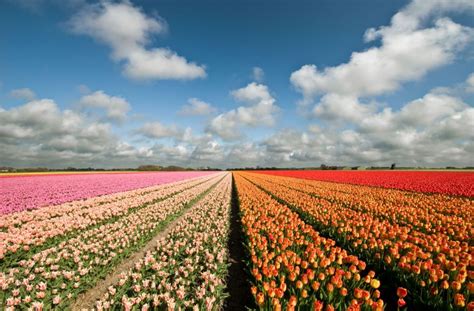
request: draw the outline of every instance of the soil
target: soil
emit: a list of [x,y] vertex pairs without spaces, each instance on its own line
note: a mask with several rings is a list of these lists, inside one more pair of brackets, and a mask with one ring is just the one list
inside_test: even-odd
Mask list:
[[134,265],[138,261],[143,258],[148,251],[152,251],[155,247],[158,240],[165,237],[176,225],[190,209],[189,209],[179,217],[168,224],[165,229],[161,231],[142,248],[129,257],[127,258],[110,272],[105,279],[101,280],[92,288],[77,297],[76,301],[69,307],[73,310],[89,310],[94,308],[96,301],[101,298],[107,291],[109,286],[116,284],[119,280],[121,274],[129,271]]
[[244,235],[242,231],[242,225],[240,220],[238,195],[234,181],[233,180],[231,205],[230,228],[230,233],[228,242],[229,258],[230,265],[228,269],[227,286],[227,290],[229,294],[228,298],[224,301],[224,310],[243,310],[251,308],[255,308],[254,300],[251,294],[247,268],[245,263],[246,261],[246,253],[244,245]]

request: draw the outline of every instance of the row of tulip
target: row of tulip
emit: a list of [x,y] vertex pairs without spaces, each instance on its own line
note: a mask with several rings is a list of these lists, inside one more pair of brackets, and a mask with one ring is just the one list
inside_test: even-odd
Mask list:
[[133,268],[121,275],[117,283],[109,287],[104,295],[95,304],[96,310],[130,309],[142,310],[157,309],[180,310],[188,309],[199,310],[215,310],[220,309],[226,295],[224,291],[227,272],[227,238],[229,230],[230,197],[231,189],[231,174],[228,173],[224,179],[204,198],[188,211],[169,232],[166,236],[157,241],[156,247],[153,251],[147,252],[145,256],[135,263]]
[[0,215],[39,208],[45,206],[63,204],[61,203],[72,201],[114,193],[129,191],[133,189],[144,188],[206,175],[212,172],[148,172],[146,173],[118,173],[114,174],[104,173],[78,174],[39,175],[31,176],[0,176]]
[[119,218],[137,211],[137,210],[170,197],[213,178],[212,175],[142,189],[87,199],[82,201],[76,201],[55,206],[46,207],[39,209],[0,216],[0,267],[5,267],[10,262],[26,258],[44,248],[59,244],[62,241],[88,228],[100,226],[115,221]]
[[109,272],[112,267],[148,242],[159,231],[175,218],[179,216],[197,200],[208,192],[224,175],[217,174],[209,180],[157,203],[151,204],[113,222],[97,227],[93,227],[85,230],[78,235],[63,241],[57,245],[43,250],[35,254],[30,258],[14,263],[4,272],[0,273],[0,284],[3,290],[0,294],[0,302],[10,307],[20,306],[25,307],[41,304],[48,309],[54,307],[64,308],[80,293],[92,286]]
[[249,266],[251,272],[253,285],[251,289],[259,309],[288,310],[302,309],[323,310],[345,309],[352,310],[369,309],[382,310],[384,305],[379,288],[381,284],[373,271],[367,271],[365,262],[336,245],[335,241],[320,236],[314,228],[303,221],[298,215],[247,180],[248,173],[234,173],[242,217],[242,224],[250,259]]
[[[295,189],[298,187],[294,180],[289,178],[246,173],[243,176],[291,207],[309,223],[344,247],[365,260],[378,271],[386,271],[387,278],[394,279],[397,285],[408,288],[409,293],[408,300],[413,306],[434,309],[474,308],[473,296],[474,292],[474,247],[471,242],[473,238],[473,222],[466,219],[463,225],[466,229],[461,229],[455,236],[467,235],[467,240],[448,239],[444,233],[423,232],[407,222],[399,225],[391,214],[401,214],[400,210],[406,207],[393,206],[393,210],[385,209],[386,217],[380,217],[381,209],[371,214],[370,205],[366,206],[366,210],[349,208],[339,200],[326,200]],[[364,186],[368,199],[373,188]],[[474,207],[471,202],[466,208],[472,213]],[[443,227],[444,218],[440,216],[439,228]],[[319,194],[324,196],[324,191]],[[391,223],[390,218],[395,220]]]
[[328,171],[320,170],[315,171],[305,170],[297,170],[287,171],[280,170],[276,171],[261,171],[262,173],[280,176],[301,178],[313,180],[336,182],[372,186],[430,193],[437,193],[470,197],[474,197],[474,172],[470,171],[460,171],[456,172],[442,171],[346,171],[336,171],[332,170]]
[[471,237],[471,229],[474,222],[473,201],[467,198],[442,195],[428,195],[397,190],[367,187],[290,178],[291,186],[287,182],[288,178],[270,178],[266,175],[255,175],[255,178],[260,178],[267,182],[272,182],[280,185],[289,187],[294,190],[309,194],[317,199],[320,205],[337,204],[364,213],[369,213],[374,217],[386,220],[394,224],[408,227],[427,234],[435,234],[439,237],[444,237],[447,241],[451,240],[463,242],[468,242]]

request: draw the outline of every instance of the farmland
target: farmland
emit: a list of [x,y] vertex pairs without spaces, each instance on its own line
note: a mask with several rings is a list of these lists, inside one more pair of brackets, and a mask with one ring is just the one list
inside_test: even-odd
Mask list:
[[93,309],[98,310],[162,310],[208,310],[253,308],[264,310],[391,310],[395,309],[422,310],[474,310],[474,228],[473,173],[421,172],[373,172],[239,171],[235,172],[184,172],[38,175],[0,177],[0,268],[0,302],[5,310]]
[[336,182],[372,186],[430,193],[441,193],[455,195],[474,196],[474,174],[471,172],[457,172],[415,171],[366,171],[362,172],[352,171],[267,171],[263,173],[281,176],[294,177],[314,180]]
[[2,187],[0,190],[0,214],[4,214],[43,206],[56,204],[108,194],[152,186],[160,184],[167,183],[205,174],[204,172],[187,172],[185,173],[170,173],[150,174],[130,173],[124,174],[120,173],[114,174],[68,174],[60,175],[56,174],[32,175],[12,175],[0,176]]

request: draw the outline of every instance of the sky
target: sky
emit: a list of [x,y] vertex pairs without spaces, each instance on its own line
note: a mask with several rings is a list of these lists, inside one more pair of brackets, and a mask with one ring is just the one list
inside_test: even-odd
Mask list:
[[474,165],[474,2],[470,0],[344,0],[240,0],[87,1],[83,0],[0,0],[0,166],[29,167],[132,167],[147,164],[221,168],[255,166],[297,167],[326,165],[409,166],[434,167]]

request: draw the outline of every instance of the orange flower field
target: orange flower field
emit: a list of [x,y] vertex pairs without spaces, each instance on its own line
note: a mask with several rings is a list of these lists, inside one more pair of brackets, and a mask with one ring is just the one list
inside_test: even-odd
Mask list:
[[334,240],[324,238],[310,225],[305,223],[298,215],[244,178],[248,174],[235,174],[242,215],[242,222],[248,241],[248,246],[251,257],[250,267],[255,284],[251,289],[260,308],[278,310],[282,309],[293,310],[298,307],[306,306],[318,310],[331,310],[345,308],[356,310],[363,306],[371,307],[377,310],[383,310],[384,302],[380,298],[380,282],[373,271],[367,271],[365,262],[341,248],[336,246]]
[[288,307],[311,306],[316,309],[324,307],[328,309],[365,308],[381,309],[386,305],[417,310],[448,310],[465,309],[474,310],[474,248],[473,243],[474,205],[471,198],[449,196],[438,194],[431,195],[405,191],[317,181],[244,172],[234,173],[247,237],[254,286],[252,290],[260,306]]

